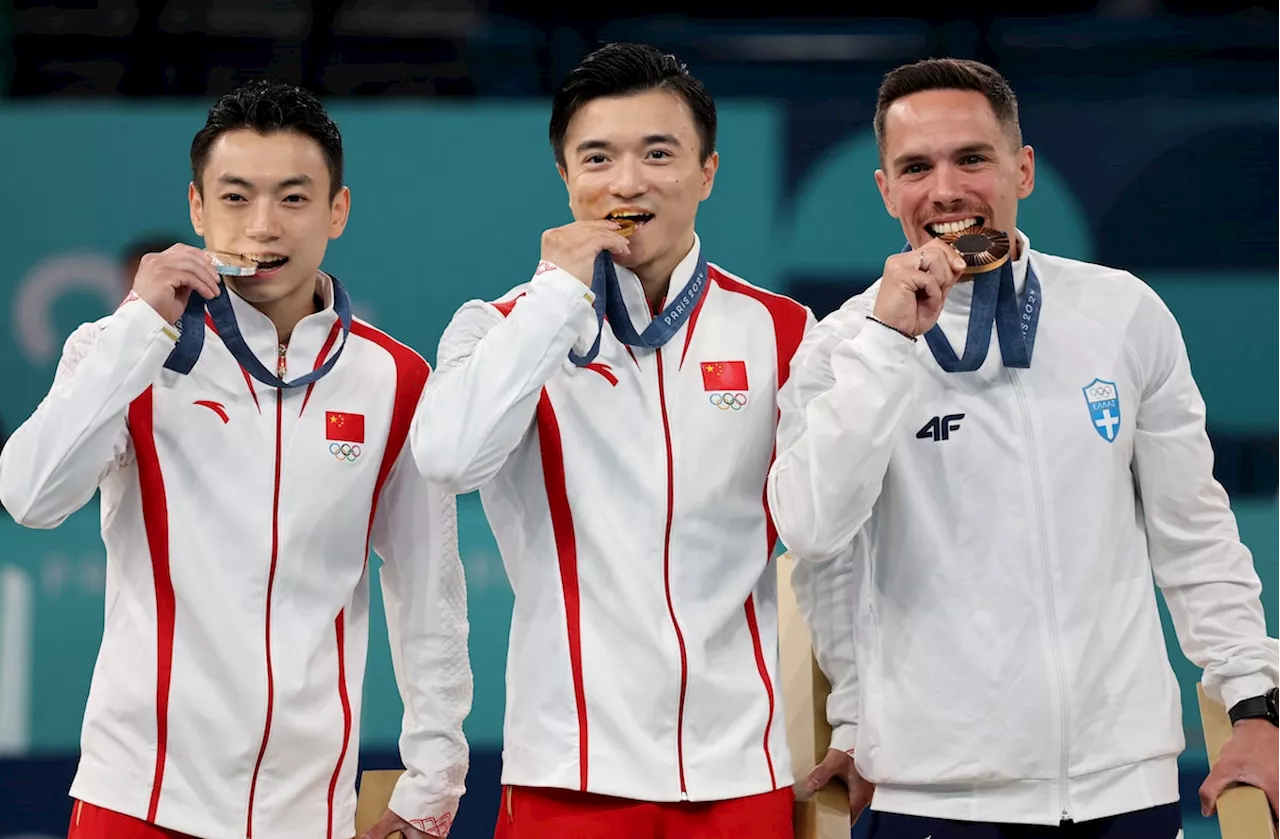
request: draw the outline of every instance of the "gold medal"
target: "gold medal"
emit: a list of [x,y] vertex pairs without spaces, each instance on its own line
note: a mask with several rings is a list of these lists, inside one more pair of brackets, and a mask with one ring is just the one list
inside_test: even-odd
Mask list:
[[640,224],[646,222],[652,218],[652,214],[640,211],[620,210],[609,213],[605,218],[620,225],[616,232],[625,237],[629,237],[637,231]]

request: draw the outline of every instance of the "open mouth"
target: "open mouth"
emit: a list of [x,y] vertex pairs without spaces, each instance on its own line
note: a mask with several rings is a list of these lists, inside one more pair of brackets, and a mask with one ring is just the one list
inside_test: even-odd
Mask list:
[[927,225],[926,229],[937,239],[949,245],[957,251],[965,262],[964,273],[970,275],[994,270],[1008,261],[1011,251],[1010,239],[1005,232],[984,227],[982,217],[973,217],[957,221]]
[[258,273],[265,273],[270,272],[282,267],[289,261],[288,257],[269,255],[259,255],[249,257],[256,265]]
[[629,236],[633,234],[641,227],[653,218],[654,214],[638,210],[623,209],[610,212],[605,218],[620,224],[619,233],[624,236]]
[[247,255],[237,253],[221,251],[211,252],[211,262],[217,272],[223,276],[246,277],[273,272],[282,267],[289,261],[288,257],[271,254]]
[[934,238],[947,234],[955,234],[973,228],[980,228],[984,226],[985,218],[981,216],[974,216],[969,218],[948,222],[925,224],[925,228]]

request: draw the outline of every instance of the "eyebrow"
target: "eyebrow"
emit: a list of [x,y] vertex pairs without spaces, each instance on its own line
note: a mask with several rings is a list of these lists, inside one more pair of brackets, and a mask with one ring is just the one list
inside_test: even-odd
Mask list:
[[[681,143],[674,135],[665,133],[653,133],[644,136],[643,141],[644,146],[662,144],[680,147]],[[592,150],[609,150],[615,147],[609,141],[597,139],[588,139],[579,144],[575,150],[579,153]]]
[[[950,153],[958,158],[982,152],[982,154],[990,154],[997,149],[988,142],[973,142],[966,146],[961,146]],[[928,163],[928,155],[916,154],[912,155],[900,155],[893,159],[893,168],[898,169],[914,163]]]
[[[314,185],[314,181],[309,175],[300,174],[283,179],[276,184],[276,191],[302,186],[307,187]],[[258,189],[252,182],[245,178],[233,175],[222,175],[217,178],[217,183],[230,186],[236,186],[251,190]]]

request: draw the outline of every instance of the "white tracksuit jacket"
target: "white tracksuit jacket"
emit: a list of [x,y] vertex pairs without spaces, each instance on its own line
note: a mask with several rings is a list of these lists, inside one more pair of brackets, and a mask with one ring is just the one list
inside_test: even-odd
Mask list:
[[[1031,369],[1005,369],[994,332],[986,362],[973,373],[946,373],[926,346],[870,321],[878,285],[850,300],[811,331],[798,353],[781,401],[778,457],[769,477],[769,497],[783,542],[797,555],[796,591],[814,634],[820,660],[836,684],[828,708],[835,749],[852,749],[860,772],[876,785],[874,809],[960,820],[1053,824],[1092,819],[1178,800],[1176,757],[1184,747],[1178,687],[1167,657],[1152,582],[1164,591],[1184,652],[1204,670],[1205,688],[1228,705],[1276,685],[1277,647],[1266,638],[1259,580],[1213,468],[1203,402],[1193,380],[1178,324],[1154,292],[1130,273],[1039,253],[1024,246],[1014,277],[1021,290],[1028,256],[1042,285],[1043,303]],[[963,352],[972,285],[952,290],[939,322],[958,355]]]
[[[428,828],[447,829],[456,811],[469,761],[461,725],[470,705],[472,683],[466,648],[466,606],[453,497],[421,478],[405,443],[413,410],[430,370],[419,354],[357,320],[339,363],[313,386],[280,392],[250,379],[209,327],[201,357],[188,376],[161,368],[174,345],[174,329],[136,296],[108,317],[81,327],[67,340],[53,387],[32,417],[13,434],[0,459],[0,499],[18,522],[35,528],[54,528],[101,489],[102,532],[107,554],[105,627],[83,723],[81,757],[71,796],[204,839],[347,839],[354,834],[355,783],[369,604],[369,542],[384,560],[381,573],[394,665],[405,709],[400,747],[407,769],[391,801],[395,812]],[[294,378],[321,365],[341,339],[331,305],[299,322],[288,345],[285,378]],[[234,311],[247,342],[268,370],[278,370],[276,329],[264,315],[233,294]]]
[[[764,482],[773,453],[777,415],[776,390],[812,317],[805,308],[709,265],[707,288],[694,314],[661,350],[627,348],[605,326],[599,356],[589,367],[575,368],[566,357],[572,345],[584,353],[597,333],[589,290],[566,271],[546,267],[495,304],[472,300],[459,310],[441,339],[436,372],[426,390],[410,436],[414,455],[427,474],[457,493],[478,488],[515,594],[508,658],[503,783],[555,787],[651,801],[720,800],[768,792],[792,784],[777,666],[776,576],[770,559],[775,538],[764,497]],[[620,267],[619,281],[634,325],[640,331],[653,320],[637,277]],[[674,272],[667,303],[679,295],[695,268],[698,243]],[[747,387],[726,391],[718,375],[742,365]]]

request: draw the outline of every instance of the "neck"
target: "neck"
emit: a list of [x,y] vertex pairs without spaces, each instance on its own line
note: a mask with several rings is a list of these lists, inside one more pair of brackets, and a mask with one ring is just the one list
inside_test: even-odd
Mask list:
[[279,343],[287,343],[298,322],[305,317],[315,313],[317,309],[315,300],[317,292],[316,283],[304,283],[285,297],[273,301],[263,302],[252,302],[251,304],[271,320],[276,329]]
[[694,235],[691,229],[678,245],[672,248],[665,254],[649,264],[637,267],[635,272],[641,283],[647,301],[651,309],[657,309],[663,302],[668,292],[672,275],[676,266],[688,255],[694,245]]

